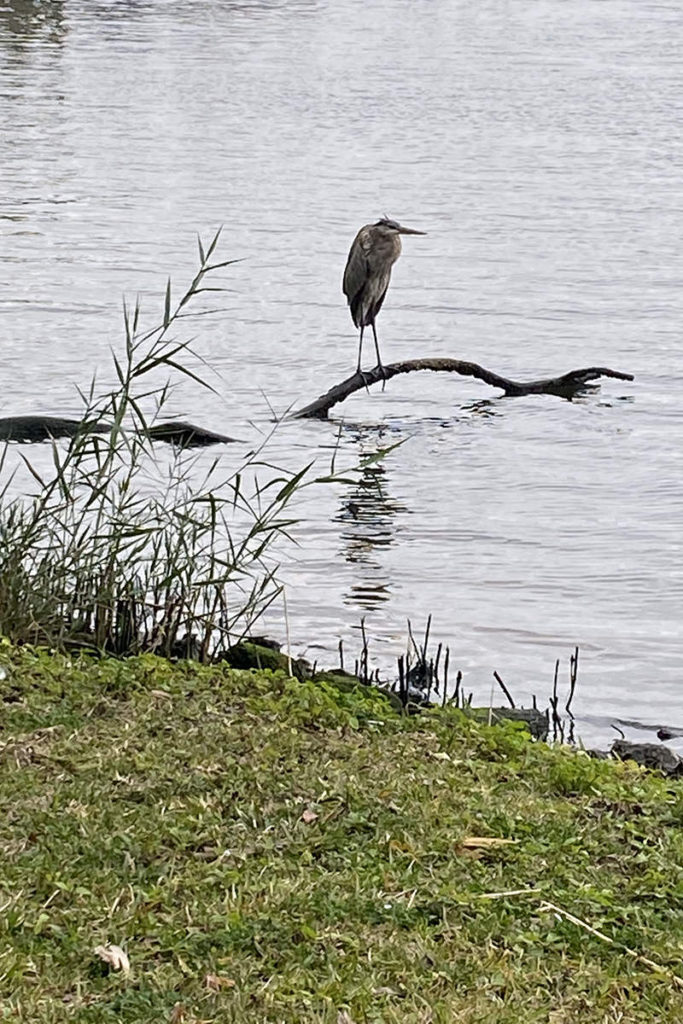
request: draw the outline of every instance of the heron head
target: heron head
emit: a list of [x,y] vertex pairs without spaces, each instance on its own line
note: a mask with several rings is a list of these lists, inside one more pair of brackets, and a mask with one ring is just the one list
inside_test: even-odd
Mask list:
[[387,233],[398,234],[426,235],[426,232],[412,229],[402,225],[396,221],[385,217],[384,217],[376,222],[375,226],[380,227],[387,231]]

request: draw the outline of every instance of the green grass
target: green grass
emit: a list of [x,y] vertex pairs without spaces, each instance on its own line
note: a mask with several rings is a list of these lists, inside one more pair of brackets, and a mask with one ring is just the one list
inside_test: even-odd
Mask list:
[[[517,728],[477,726],[455,710],[403,719],[377,693],[348,693],[271,674],[166,662],[147,656],[127,661],[78,660],[5,646],[0,654],[7,675],[1,683],[0,790],[0,1020],[159,1023],[174,1019],[189,1022],[545,1022],[675,1022],[683,1020],[683,993],[674,983],[683,950],[683,787],[627,765],[605,763],[531,742]],[[94,947],[109,941],[124,947],[131,961],[130,975],[111,971],[93,955]],[[611,937],[616,946],[544,908],[546,900]],[[467,849],[467,837],[498,837],[516,842],[484,849]],[[662,966],[655,970],[624,951],[624,946]],[[524,895],[488,896],[530,887]],[[207,986],[207,974],[224,980]]]

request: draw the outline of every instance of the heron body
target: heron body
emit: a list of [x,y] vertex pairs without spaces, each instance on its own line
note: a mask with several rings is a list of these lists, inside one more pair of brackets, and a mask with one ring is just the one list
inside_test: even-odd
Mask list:
[[375,320],[383,304],[390,281],[392,267],[402,252],[400,234],[426,234],[420,231],[404,227],[395,221],[384,218],[375,223],[363,226],[356,236],[350,250],[343,278],[343,291],[347,299],[354,325],[360,329],[360,338],[357,373],[361,370],[362,347],[364,327],[372,326],[377,358],[377,366],[382,368],[375,324]]

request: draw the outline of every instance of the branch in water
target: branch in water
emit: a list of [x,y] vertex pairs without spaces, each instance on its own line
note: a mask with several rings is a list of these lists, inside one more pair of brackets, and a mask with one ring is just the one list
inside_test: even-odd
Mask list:
[[549,394],[569,398],[585,387],[588,382],[603,377],[610,377],[622,380],[634,380],[633,375],[603,367],[592,367],[574,370],[557,377],[525,382],[520,382],[508,379],[475,363],[451,358],[425,358],[403,361],[386,365],[383,372],[377,367],[369,371],[355,373],[306,406],[292,413],[290,418],[326,418],[329,411],[333,406],[343,401],[355,392],[375,383],[390,379],[396,375],[424,370],[439,372],[452,372],[477,378],[494,387],[501,388],[508,397],[532,394]]

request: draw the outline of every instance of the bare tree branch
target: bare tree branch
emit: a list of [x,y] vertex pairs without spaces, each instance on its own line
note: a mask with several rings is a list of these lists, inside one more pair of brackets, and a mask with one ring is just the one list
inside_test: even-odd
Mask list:
[[452,372],[477,378],[494,387],[501,388],[508,397],[532,394],[550,394],[568,398],[580,391],[590,382],[601,377],[610,377],[622,380],[634,380],[633,375],[603,367],[592,367],[574,370],[557,377],[525,382],[510,380],[473,362],[450,358],[423,358],[403,361],[386,365],[383,372],[378,368],[361,373],[357,372],[333,387],[314,401],[291,414],[290,418],[325,418],[332,407],[348,398],[351,394],[368,386],[401,374],[424,370],[439,372]]

